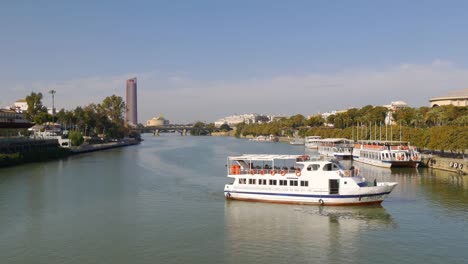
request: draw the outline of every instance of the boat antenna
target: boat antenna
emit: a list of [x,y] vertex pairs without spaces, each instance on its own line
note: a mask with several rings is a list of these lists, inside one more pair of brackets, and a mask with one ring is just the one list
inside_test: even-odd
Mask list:
[[379,127],[380,141],[382,141],[382,124],[381,123],[383,122],[379,121]]
[[374,140],[377,140],[377,128],[376,121],[374,121]]
[[390,141],[393,141],[393,124],[391,124],[391,137]]
[[388,130],[387,132],[388,125],[386,120],[385,125],[385,134],[386,132],[385,137],[386,141],[388,141]]
[[401,146],[402,136],[402,131],[401,128],[402,130],[401,124],[402,124],[400,119],[400,144]]

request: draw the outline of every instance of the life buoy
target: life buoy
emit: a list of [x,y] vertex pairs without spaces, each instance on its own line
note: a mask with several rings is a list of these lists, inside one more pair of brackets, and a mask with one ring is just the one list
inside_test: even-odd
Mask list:
[[454,168],[457,168],[458,166],[459,165],[455,162],[453,165]]
[[324,205],[324,201],[321,199],[319,199],[318,202],[320,205]]
[[344,172],[344,176],[347,177],[351,176],[350,175],[350,171],[349,170],[345,170]]
[[265,172],[262,168],[259,172],[260,175],[264,175],[265,173]]
[[295,172],[295,175],[299,177],[300,175],[301,177],[301,172],[298,168]]
[[275,171],[274,169],[270,171],[270,173],[273,177],[276,173],[276,169]]
[[414,156],[413,159],[413,161],[417,161],[418,160],[418,156]]
[[459,169],[463,169],[463,164],[459,164]]
[[450,167],[453,167],[453,162],[451,162],[449,163]]
[[284,169],[280,171],[281,176],[285,176],[286,172]]

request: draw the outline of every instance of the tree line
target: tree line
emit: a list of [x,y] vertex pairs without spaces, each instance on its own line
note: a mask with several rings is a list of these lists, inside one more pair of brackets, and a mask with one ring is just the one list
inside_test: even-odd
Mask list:
[[92,103],[83,107],[79,106],[72,110],[60,109],[55,115],[49,114],[46,107],[42,103],[43,94],[33,92],[29,95],[25,97],[28,107],[24,114],[26,119],[36,124],[43,124],[47,122],[55,122],[60,124],[64,129],[76,131],[85,136],[102,136],[108,138],[119,139],[129,134],[129,130],[125,125],[124,119],[125,105],[123,98],[119,96],[114,95],[106,97],[102,102],[98,104]]
[[393,120],[393,125],[385,125],[386,118],[389,110],[385,107],[369,105],[359,109],[354,108],[328,116],[325,120],[320,114],[307,118],[299,114],[268,123],[256,124],[238,124],[235,136],[262,135],[291,136],[297,135],[301,137],[316,135],[328,138],[334,137],[365,140],[398,140],[409,141],[416,146],[429,149],[459,151],[464,152],[468,147],[468,107],[459,107],[451,105],[430,108],[426,107],[414,108],[406,107],[390,112]]

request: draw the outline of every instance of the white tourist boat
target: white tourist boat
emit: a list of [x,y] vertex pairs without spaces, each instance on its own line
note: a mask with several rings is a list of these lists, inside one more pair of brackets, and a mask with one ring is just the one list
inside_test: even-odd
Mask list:
[[347,205],[380,204],[391,192],[398,183],[392,182],[368,182],[355,168],[346,169],[336,160],[311,160],[309,156],[303,155],[283,155],[246,154],[239,156],[228,156],[227,177],[234,179],[233,183],[225,185],[224,194],[227,199],[287,203],[333,205]]
[[318,154],[330,157],[334,157],[342,159],[351,159],[353,154],[353,141],[348,139],[342,138],[327,138],[321,140],[319,145],[318,148]]
[[303,138],[296,137],[292,139],[289,143],[291,145],[304,145],[305,143],[305,139]]
[[383,141],[375,140],[373,141],[358,141],[355,145],[353,151],[353,160],[364,163],[380,167],[390,168],[393,167],[418,167],[421,161],[421,156],[415,147],[410,145],[409,142],[399,141]]
[[319,144],[321,140],[321,136],[309,136],[305,137],[305,147],[309,149],[318,149]]

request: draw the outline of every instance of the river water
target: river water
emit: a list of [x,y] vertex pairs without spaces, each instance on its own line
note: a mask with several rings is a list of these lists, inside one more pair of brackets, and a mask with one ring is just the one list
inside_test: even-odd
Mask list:
[[355,163],[368,178],[380,181],[397,181],[399,185],[381,206],[351,207],[328,207],[225,201],[223,194],[224,184],[231,181],[226,176],[226,156],[245,153],[302,154],[304,148],[281,143],[262,143],[233,138],[215,137],[183,137],[169,134],[156,137],[145,135],[141,145],[80,155],[63,160],[0,169],[0,263],[250,263],[468,263],[468,176],[458,176],[452,173],[425,169],[381,169]]

